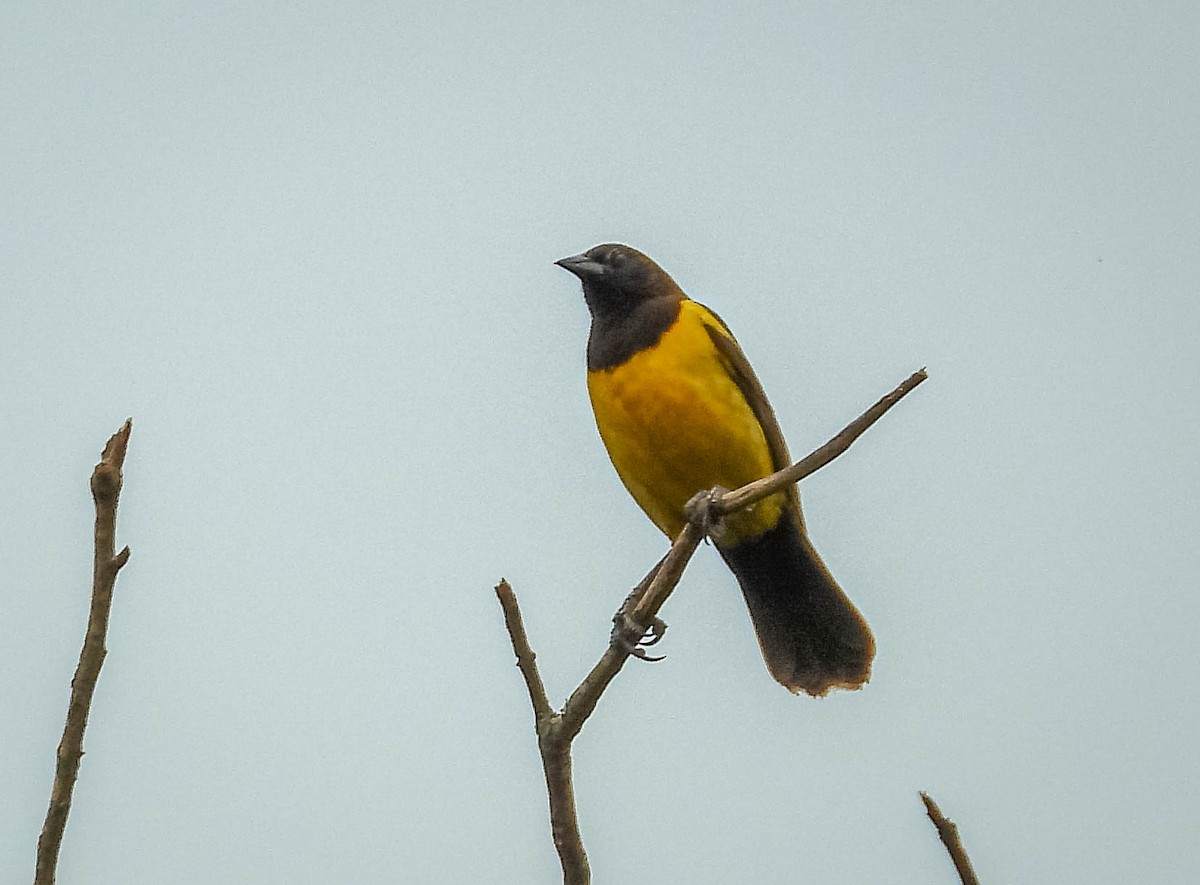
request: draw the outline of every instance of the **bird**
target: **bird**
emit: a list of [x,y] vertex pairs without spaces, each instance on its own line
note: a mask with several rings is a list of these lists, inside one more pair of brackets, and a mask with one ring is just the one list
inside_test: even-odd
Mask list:
[[[688,297],[666,271],[635,247],[607,242],[554,263],[578,277],[591,319],[586,351],[587,387],[598,431],[621,481],[648,518],[672,541],[686,526],[685,505],[695,494],[719,487],[732,490],[791,464],[783,433],[759,380],[728,326],[715,312]],[[793,693],[821,697],[833,689],[858,689],[868,681],[876,645],[867,622],[837,583],[810,541],[795,484],[743,510],[725,515],[708,535],[740,585],[769,675]]]

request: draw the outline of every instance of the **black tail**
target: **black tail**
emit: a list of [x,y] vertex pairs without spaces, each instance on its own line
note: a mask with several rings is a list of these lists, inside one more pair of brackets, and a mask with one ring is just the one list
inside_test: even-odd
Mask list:
[[803,691],[812,696],[823,696],[832,688],[858,689],[868,680],[875,647],[868,625],[828,571],[803,531],[786,512],[774,529],[756,538],[719,551],[741,585],[768,670],[777,681],[794,693]]

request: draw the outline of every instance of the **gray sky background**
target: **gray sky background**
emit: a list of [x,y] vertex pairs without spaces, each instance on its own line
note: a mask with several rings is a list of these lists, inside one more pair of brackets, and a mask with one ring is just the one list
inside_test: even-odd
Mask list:
[[955,881],[916,793],[928,789],[958,823],[984,882],[1194,883],[1200,867],[1197,731],[1200,336],[1200,5],[1103,3],[15,4],[0,8],[0,408],[7,434],[0,474],[0,882],[28,882],[88,603],[91,511],[87,478],[108,435],[134,417],[118,537],[129,546],[59,874],[63,883],[553,882],[557,875],[528,703],[491,588],[502,575],[515,585],[552,699],[560,701],[602,653],[613,609],[666,546],[617,481],[593,426],[582,373],[587,318],[577,282],[550,262],[609,239],[644,249],[730,323],[758,369],[797,457],[817,446],[912,371],[927,364],[932,379],[802,490],[813,540],[875,629],[880,653],[866,689],[820,701],[789,696],[766,675],[735,582],[710,549],[701,550],[667,609],[666,662],[627,667],[576,744],[578,809],[597,881],[903,883]]

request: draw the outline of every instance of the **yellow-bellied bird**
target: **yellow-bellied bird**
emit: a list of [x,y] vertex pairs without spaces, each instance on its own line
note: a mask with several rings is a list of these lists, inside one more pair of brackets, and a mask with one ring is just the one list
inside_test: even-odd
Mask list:
[[[685,505],[696,493],[718,486],[731,490],[791,464],[778,422],[752,367],[725,323],[712,311],[687,297],[664,269],[633,247],[606,243],[555,263],[579,277],[592,320],[587,349],[587,383],[597,426],[617,474],[649,518],[673,541],[686,524]],[[868,680],[875,646],[868,625],[832,577],[808,538],[795,485],[748,508],[725,517],[712,533],[715,546],[741,585],[768,671],[791,692],[822,696],[833,688],[857,689]]]

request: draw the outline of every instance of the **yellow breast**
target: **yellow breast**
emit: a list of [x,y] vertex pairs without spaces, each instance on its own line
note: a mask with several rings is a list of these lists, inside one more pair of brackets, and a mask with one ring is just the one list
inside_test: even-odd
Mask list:
[[[674,539],[685,525],[684,505],[695,493],[717,486],[734,489],[775,470],[761,426],[728,370],[706,327],[714,327],[722,334],[728,334],[711,313],[696,302],[684,301],[677,319],[655,346],[639,352],[622,365],[588,373],[588,388],[598,429],[618,474],[638,504],[667,536]],[[727,519],[717,541],[731,544],[774,527],[779,518],[784,498],[778,495]]]

